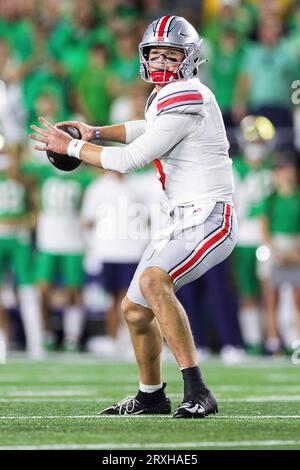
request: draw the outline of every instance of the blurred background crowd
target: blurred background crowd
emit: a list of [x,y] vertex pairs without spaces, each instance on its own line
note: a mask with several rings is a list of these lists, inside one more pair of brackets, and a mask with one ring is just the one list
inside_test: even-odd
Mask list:
[[33,358],[43,358],[46,350],[90,351],[102,357],[132,357],[130,342],[120,314],[120,304],[150,235],[158,224],[160,185],[151,167],[132,175],[119,175],[82,165],[72,173],[57,171],[27,138],[29,127],[41,115],[54,122],[72,118],[100,126],[135,119],[143,119],[145,102],[151,88],[139,78],[138,44],[150,21],[164,15],[181,15],[192,23],[203,39],[203,57],[209,61],[202,66],[200,79],[214,91],[222,111],[231,147],[236,188],[235,199],[240,229],[239,244],[230,258],[210,271],[202,278],[179,291],[178,296],[187,309],[200,358],[204,360],[212,353],[219,353],[225,363],[241,362],[249,355],[280,355],[291,352],[293,343],[300,335],[300,193],[299,186],[300,112],[300,1],[293,0],[26,0],[0,0],[0,340],[5,341],[9,350],[25,350]]

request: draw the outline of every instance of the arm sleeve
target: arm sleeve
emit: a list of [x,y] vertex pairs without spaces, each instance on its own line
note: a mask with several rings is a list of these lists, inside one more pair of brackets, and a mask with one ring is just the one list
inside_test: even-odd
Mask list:
[[125,129],[126,133],[125,143],[128,144],[135,140],[144,133],[145,133],[146,129],[146,121],[144,120],[136,120],[134,121],[128,121],[124,122]]
[[142,167],[154,160],[162,157],[175,145],[185,137],[196,123],[197,117],[187,114],[167,114],[158,117],[150,128],[142,135],[135,140],[130,144],[124,147],[103,147],[101,155],[101,164],[104,169],[113,170],[122,173],[127,173]]

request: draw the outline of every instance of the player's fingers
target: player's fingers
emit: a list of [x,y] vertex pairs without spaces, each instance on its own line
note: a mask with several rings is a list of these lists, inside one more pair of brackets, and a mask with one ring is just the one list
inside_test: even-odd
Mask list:
[[39,142],[46,143],[46,145],[48,141],[46,137],[42,137],[34,134],[29,134],[29,138]]
[[42,151],[46,151],[48,149],[46,147],[36,146],[33,148],[36,150]]
[[39,119],[39,123],[40,121],[47,129],[52,130],[53,130],[53,129],[57,131],[56,127],[49,122],[48,120],[41,116],[37,119]]
[[49,133],[45,130],[40,128],[35,125],[31,125],[30,127],[35,131],[44,136],[47,136],[48,134]]
[[63,121],[55,123],[55,127],[59,127],[64,125],[76,127],[78,126],[78,122],[76,121]]

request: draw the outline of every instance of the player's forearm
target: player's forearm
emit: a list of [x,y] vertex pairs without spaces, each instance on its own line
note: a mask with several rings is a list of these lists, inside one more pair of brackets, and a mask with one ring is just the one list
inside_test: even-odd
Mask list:
[[[127,121],[123,123],[110,126],[105,126],[100,128],[100,138],[106,141],[111,141],[128,144],[132,142],[146,132],[146,120],[134,120],[132,121]],[[96,136],[96,128],[94,128],[94,139]]]
[[[100,127],[100,138],[105,141],[117,142],[121,143],[125,143],[126,139],[126,130],[124,124],[115,124],[117,125],[106,126]],[[94,129],[94,138],[96,138],[96,126]]]
[[102,168],[101,159],[101,155],[103,147],[93,144],[89,143],[85,143],[81,149],[80,152],[80,160],[92,165],[95,166]]
[[[68,152],[69,156],[74,156],[87,163],[98,167],[123,173],[127,173],[137,168],[145,165],[144,161],[140,162],[136,165],[135,159],[132,159],[131,154],[127,149],[127,147],[103,147],[86,142],[80,149],[76,148],[75,152],[72,151],[72,143],[69,147]],[[81,143],[83,141],[76,141]],[[103,154],[104,151],[105,157]]]

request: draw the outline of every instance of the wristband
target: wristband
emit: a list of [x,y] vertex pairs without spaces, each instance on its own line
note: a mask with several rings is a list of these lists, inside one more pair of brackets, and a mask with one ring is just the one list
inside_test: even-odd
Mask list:
[[86,144],[86,142],[81,140],[76,139],[72,139],[69,144],[67,152],[70,157],[74,157],[80,160],[81,160],[80,156],[80,152],[84,144]]
[[98,139],[99,141],[100,137],[100,127],[96,127],[95,129],[95,133],[96,139]]

